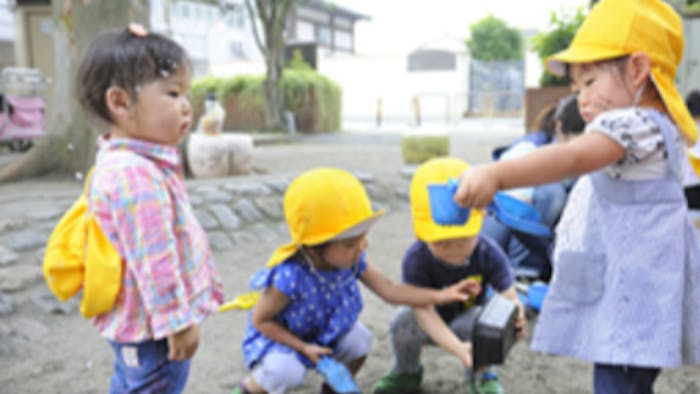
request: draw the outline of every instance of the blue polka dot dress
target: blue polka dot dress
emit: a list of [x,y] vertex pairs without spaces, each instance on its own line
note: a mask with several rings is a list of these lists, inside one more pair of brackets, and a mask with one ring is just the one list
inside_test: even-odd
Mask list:
[[[364,252],[361,257],[350,269],[320,270],[312,267],[298,254],[270,269],[265,268],[253,277],[261,288],[274,286],[289,298],[290,302],[276,317],[279,322],[303,341],[333,348],[338,340],[355,324],[363,307],[362,300],[357,280],[367,267]],[[285,345],[272,341],[254,328],[249,315],[246,333],[242,345],[246,365],[251,368],[269,352],[277,352],[296,353],[298,358],[307,366],[312,367],[312,363],[304,356]]]

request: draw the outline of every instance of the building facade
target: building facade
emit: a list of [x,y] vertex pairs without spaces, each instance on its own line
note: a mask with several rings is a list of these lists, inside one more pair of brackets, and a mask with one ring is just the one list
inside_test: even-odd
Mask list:
[[286,36],[287,40],[292,43],[315,43],[323,53],[355,53],[354,27],[357,21],[370,18],[345,8],[321,1],[299,2],[291,12],[287,25]]
[[0,69],[15,64],[14,44],[15,40],[15,29],[14,18],[11,0],[0,0]]

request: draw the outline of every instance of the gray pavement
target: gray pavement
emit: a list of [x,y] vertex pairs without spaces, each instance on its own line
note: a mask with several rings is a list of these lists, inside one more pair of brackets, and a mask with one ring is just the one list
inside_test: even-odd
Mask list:
[[[229,296],[245,289],[247,279],[277,245],[288,239],[282,216],[281,202],[284,189],[290,180],[303,171],[316,166],[337,166],[353,172],[365,185],[374,204],[389,211],[370,233],[369,253],[379,268],[393,278],[400,278],[400,257],[412,238],[408,205],[408,183],[413,167],[402,163],[400,137],[409,134],[447,134],[450,138],[450,154],[464,159],[473,164],[490,161],[491,148],[511,141],[523,133],[516,121],[470,122],[471,128],[458,129],[437,127],[364,129],[358,127],[355,131],[328,134],[287,136],[255,136],[254,174],[214,179],[188,179],[186,183],[196,214],[207,232]],[[47,290],[40,270],[43,246],[57,220],[83,188],[79,181],[60,181],[42,178],[0,185],[0,388],[0,392],[103,392],[111,369],[112,354],[91,326],[79,318],[76,298],[59,304]],[[239,348],[245,325],[245,315],[235,313],[214,315],[203,327],[203,341],[196,357],[188,393],[229,392],[245,372]],[[526,394],[543,393],[586,393],[589,386],[590,366],[574,360],[545,356],[529,352],[526,341],[515,345],[507,366],[501,369],[503,381],[509,391]],[[366,293],[362,320],[374,333],[376,341],[367,363],[357,380],[366,393],[390,365],[390,346],[386,331],[393,307]],[[423,360],[426,370],[425,393],[453,393],[463,389],[460,369],[451,356],[429,348]],[[663,373],[656,388],[659,393],[700,393],[697,367]],[[318,392],[318,380],[309,379],[296,393]]]

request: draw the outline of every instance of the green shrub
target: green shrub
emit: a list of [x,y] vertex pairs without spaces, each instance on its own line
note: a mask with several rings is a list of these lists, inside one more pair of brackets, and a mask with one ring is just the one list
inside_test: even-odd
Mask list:
[[334,131],[339,130],[340,126],[341,98],[342,90],[337,84],[328,78],[312,70],[301,70],[285,69],[281,82],[284,93],[284,98],[287,108],[293,112],[298,121],[299,127],[306,131]]
[[402,136],[401,141],[402,155],[405,163],[410,164],[420,164],[432,158],[439,157],[443,157],[449,155],[449,140],[448,136]]
[[[282,88],[285,107],[295,113],[299,131],[315,132],[320,131],[334,131],[340,129],[341,96],[342,92],[338,84],[313,70],[301,69],[285,69],[280,84]],[[193,82],[192,95],[193,104],[202,102],[206,93],[213,85],[216,89],[217,97],[222,103],[226,103],[228,98],[235,97],[234,104],[236,108],[226,108],[227,116],[241,117],[247,114],[264,114],[265,97],[264,90],[264,77],[259,75],[242,75],[229,78],[214,78],[210,76],[203,77]],[[255,116],[256,121],[248,122],[243,119],[226,119],[225,124],[235,128],[263,128],[264,124],[256,124],[262,122],[259,116]]]
[[313,68],[305,61],[301,52],[299,49],[295,49],[292,54],[292,58],[289,62],[286,68],[289,69],[303,71],[313,71]]
[[[565,49],[569,46],[576,32],[585,19],[585,15],[582,8],[578,8],[574,14],[564,14],[558,15],[552,11],[550,19],[551,30],[539,33],[532,38],[533,46],[539,57],[543,62],[547,57]],[[540,86],[561,85],[568,85],[568,79],[563,77],[556,77],[550,73],[545,69],[540,79]]]
[[241,110],[245,112],[253,112],[260,111],[264,113],[265,98],[264,89],[264,77],[260,75],[241,75],[223,80],[220,87],[219,94],[223,99],[233,95],[239,95]]

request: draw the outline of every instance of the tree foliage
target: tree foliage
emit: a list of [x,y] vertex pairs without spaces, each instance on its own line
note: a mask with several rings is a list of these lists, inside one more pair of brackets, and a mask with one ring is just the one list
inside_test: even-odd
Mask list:
[[[578,8],[575,13],[570,14],[566,13],[558,15],[554,12],[551,13],[549,30],[535,35],[532,39],[533,46],[539,57],[543,61],[549,56],[567,48],[570,44],[577,30],[583,22],[585,15],[582,8]],[[541,86],[556,85],[564,85],[568,84],[568,80],[563,77],[556,77],[550,73],[545,69],[540,79]]]
[[488,16],[475,23],[470,26],[471,32],[471,37],[465,42],[473,59],[483,61],[501,61],[522,60],[524,56],[523,39],[519,30],[510,27],[502,20],[491,15]]

